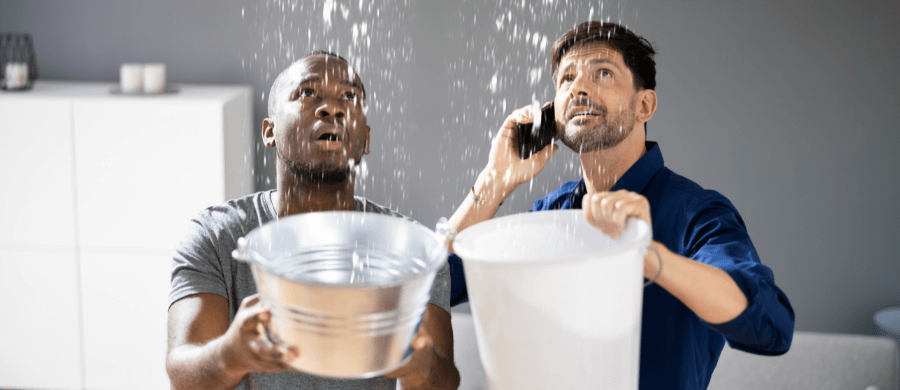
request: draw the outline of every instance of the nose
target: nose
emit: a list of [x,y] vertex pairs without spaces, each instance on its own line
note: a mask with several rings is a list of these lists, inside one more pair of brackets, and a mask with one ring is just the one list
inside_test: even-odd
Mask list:
[[573,81],[570,91],[573,98],[577,98],[584,97],[590,98],[590,91],[592,86],[588,79],[584,77],[583,73],[579,72],[579,73]]
[[329,117],[333,117],[336,119],[343,119],[346,115],[343,108],[339,105],[331,102],[325,101],[316,109],[315,114],[318,119],[328,119]]

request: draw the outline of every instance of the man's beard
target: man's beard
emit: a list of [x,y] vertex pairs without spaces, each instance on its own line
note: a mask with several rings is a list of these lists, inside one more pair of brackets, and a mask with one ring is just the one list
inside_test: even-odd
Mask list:
[[607,108],[603,104],[591,106],[596,110],[598,115],[595,119],[598,123],[589,128],[584,128],[576,134],[575,129],[569,129],[569,123],[557,129],[562,143],[577,153],[599,151],[615,147],[628,137],[634,126],[633,113],[633,107],[629,107],[610,119]]
[[286,165],[288,169],[298,180],[311,184],[330,185],[341,184],[347,182],[351,176],[351,168],[326,163],[310,164],[299,163],[291,160],[284,156],[278,148],[276,148],[276,153],[279,159]]

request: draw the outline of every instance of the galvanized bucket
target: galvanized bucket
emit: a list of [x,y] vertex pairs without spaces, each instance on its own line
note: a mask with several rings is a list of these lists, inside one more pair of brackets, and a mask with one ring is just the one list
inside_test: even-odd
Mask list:
[[447,242],[453,235],[439,224],[438,234],[408,219],[376,214],[353,212],[320,212],[290,216],[261,226],[239,240],[232,257],[250,263],[257,287],[272,313],[268,334],[274,339],[299,348],[300,356],[290,364],[298,370],[315,375],[342,378],[367,378],[381,375],[400,367],[411,357],[410,343],[417,330],[429,300],[435,275],[447,258]]

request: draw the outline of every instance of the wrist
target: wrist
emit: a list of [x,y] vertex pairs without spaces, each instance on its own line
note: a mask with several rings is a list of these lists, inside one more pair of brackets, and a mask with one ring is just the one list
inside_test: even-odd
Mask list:
[[473,195],[482,201],[481,204],[499,205],[517,186],[515,183],[511,183],[503,177],[498,177],[497,172],[493,170],[485,169],[478,177],[472,188]]
[[[648,250],[644,257],[644,277],[651,280],[655,279],[656,283],[663,276],[660,270],[663,265],[664,259],[669,251],[664,245],[654,240],[650,241],[650,247],[656,249],[656,251],[652,250]],[[658,253],[659,258],[656,257]]]
[[239,359],[237,354],[227,341],[228,332],[212,342],[214,345],[214,354],[217,356],[215,360],[219,362],[219,368],[228,382],[233,382],[238,381],[250,372],[246,365]]

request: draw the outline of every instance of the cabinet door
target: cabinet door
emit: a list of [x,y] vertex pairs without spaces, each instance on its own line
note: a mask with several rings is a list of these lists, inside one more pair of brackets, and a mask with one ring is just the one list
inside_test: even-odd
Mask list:
[[31,99],[4,99],[0,105],[0,181],[4,189],[0,192],[0,247],[15,250],[53,247],[64,250],[73,250],[75,245],[74,194],[71,119],[71,104],[63,100]]
[[80,247],[88,249],[143,248],[171,250],[189,220],[204,208],[224,202],[223,105],[216,102],[184,100],[165,100],[150,98],[104,99],[79,101],[74,104],[75,152],[77,179]]
[[79,319],[78,281],[76,257],[74,252],[31,252],[0,250],[0,298],[0,313],[4,313],[0,325],[0,388],[33,389],[82,389],[81,329]]
[[169,381],[165,369],[166,333],[171,256],[104,253],[100,254],[81,253],[84,332],[85,387],[90,390],[151,389],[169,389]]

